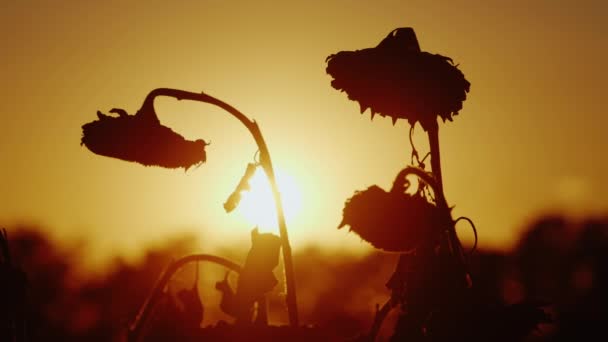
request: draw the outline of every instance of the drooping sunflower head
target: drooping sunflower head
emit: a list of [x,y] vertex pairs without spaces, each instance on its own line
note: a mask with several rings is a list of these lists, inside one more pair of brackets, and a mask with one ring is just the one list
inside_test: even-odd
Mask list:
[[97,112],[98,119],[82,126],[83,132],[81,143],[94,153],[101,155],[139,163],[148,166],[159,166],[167,168],[181,168],[187,169],[194,165],[199,165],[207,160],[205,148],[208,144],[203,140],[189,141],[169,128],[160,124],[154,112],[141,111],[134,115],[128,115],[124,110],[114,109],[111,112],[120,114],[116,117]]
[[339,226],[341,228],[346,225],[350,225],[350,230],[375,247],[387,251],[402,252],[411,250],[419,246],[432,244],[437,237],[441,226],[439,209],[433,204],[429,202],[422,196],[392,191],[388,192],[375,185],[365,190],[356,192],[351,198],[346,201],[343,211],[343,219]]
[[370,109],[372,118],[377,114],[391,117],[394,124],[397,119],[407,119],[411,126],[418,122],[427,130],[436,123],[437,117],[451,121],[453,116],[458,114],[470,88],[470,84],[449,57],[420,51],[414,30],[410,28],[399,28],[391,32],[377,47],[353,51],[342,51],[328,57],[326,71],[333,79],[331,84],[335,89],[346,92],[350,99],[359,102],[362,113]]

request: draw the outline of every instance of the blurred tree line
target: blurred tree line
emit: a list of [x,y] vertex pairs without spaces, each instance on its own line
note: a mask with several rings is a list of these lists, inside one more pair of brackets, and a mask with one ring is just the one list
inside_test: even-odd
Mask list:
[[[606,339],[608,335],[603,326],[608,320],[608,218],[594,218],[579,222],[571,222],[560,215],[542,217],[531,223],[513,251],[506,253],[480,250],[474,254],[471,261],[474,284],[482,295],[479,299],[491,303],[515,303],[523,299],[543,301],[556,323],[540,327],[530,341],[565,341],[593,339]],[[191,237],[171,239],[163,246],[148,249],[143,259],[137,265],[119,261],[103,275],[75,276],[79,259],[85,257],[78,252],[67,250],[54,243],[38,229],[22,228],[10,230],[8,236],[14,264],[20,266],[27,275],[27,304],[26,312],[29,340],[83,341],[104,341],[119,340],[128,323],[134,316],[162,271],[174,257],[194,252]],[[302,320],[306,323],[341,330],[346,335],[354,335],[369,329],[374,313],[374,304],[383,301],[389,293],[383,281],[392,270],[397,259],[396,254],[374,253],[364,257],[333,255],[317,249],[307,249],[296,254],[295,259]],[[284,303],[278,299],[269,301],[271,311]]]

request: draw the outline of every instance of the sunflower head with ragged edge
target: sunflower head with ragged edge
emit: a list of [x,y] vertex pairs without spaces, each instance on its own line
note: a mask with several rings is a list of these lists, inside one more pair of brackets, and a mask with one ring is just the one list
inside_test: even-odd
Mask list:
[[375,185],[365,190],[356,192],[351,198],[346,201],[343,211],[343,218],[338,228],[342,228],[346,225],[350,225],[350,230],[375,247],[386,251],[403,252],[411,250],[422,245],[433,245],[439,235],[441,227],[441,213],[437,207],[420,194],[410,194],[397,191],[386,191]]
[[361,114],[370,108],[372,118],[377,114],[391,117],[394,124],[398,118],[407,119],[412,126],[418,121],[426,131],[436,123],[437,116],[451,122],[453,116],[459,113],[471,85],[449,57],[421,51],[413,28],[398,28],[393,31],[376,47],[353,51],[342,51],[328,57],[326,71],[333,79],[331,84],[335,89],[346,92],[349,98],[360,103]]
[[146,166],[159,166],[167,168],[182,168],[186,170],[193,166],[197,166],[206,161],[206,154],[205,147],[209,144],[201,139],[190,141],[186,139],[166,126],[161,125],[152,108],[143,108],[134,115],[128,115],[123,109],[113,109],[109,112],[119,116],[112,116],[97,112],[98,119],[82,126],[83,134],[80,145],[84,145],[92,152],[101,155],[139,163]]

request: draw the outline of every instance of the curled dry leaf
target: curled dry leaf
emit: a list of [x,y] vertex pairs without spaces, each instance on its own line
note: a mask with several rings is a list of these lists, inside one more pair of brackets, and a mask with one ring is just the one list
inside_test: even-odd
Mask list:
[[238,184],[234,191],[230,194],[228,198],[224,204],[224,208],[227,213],[231,212],[239,205],[241,198],[241,193],[244,191],[250,190],[250,186],[249,182],[253,176],[257,168],[257,164],[249,163],[244,174]]

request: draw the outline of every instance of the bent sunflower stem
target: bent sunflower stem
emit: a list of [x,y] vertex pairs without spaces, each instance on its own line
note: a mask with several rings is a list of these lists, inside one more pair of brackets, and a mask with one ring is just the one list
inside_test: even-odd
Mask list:
[[290,325],[295,326],[299,325],[294,269],[291,250],[282,202],[273,167],[272,162],[268,148],[258,125],[256,121],[250,119],[241,112],[232,106],[216,98],[204,93],[196,93],[177,89],[167,88],[158,88],[151,91],[147,96],[140,110],[153,109],[153,104],[156,97],[163,96],[172,97],[178,100],[188,100],[202,102],[214,105],[226,111],[242,123],[252,135],[259,150],[260,156],[260,162],[271,186],[276,209],[279,228],[279,232],[282,244],[282,251],[284,266],[286,301]]

